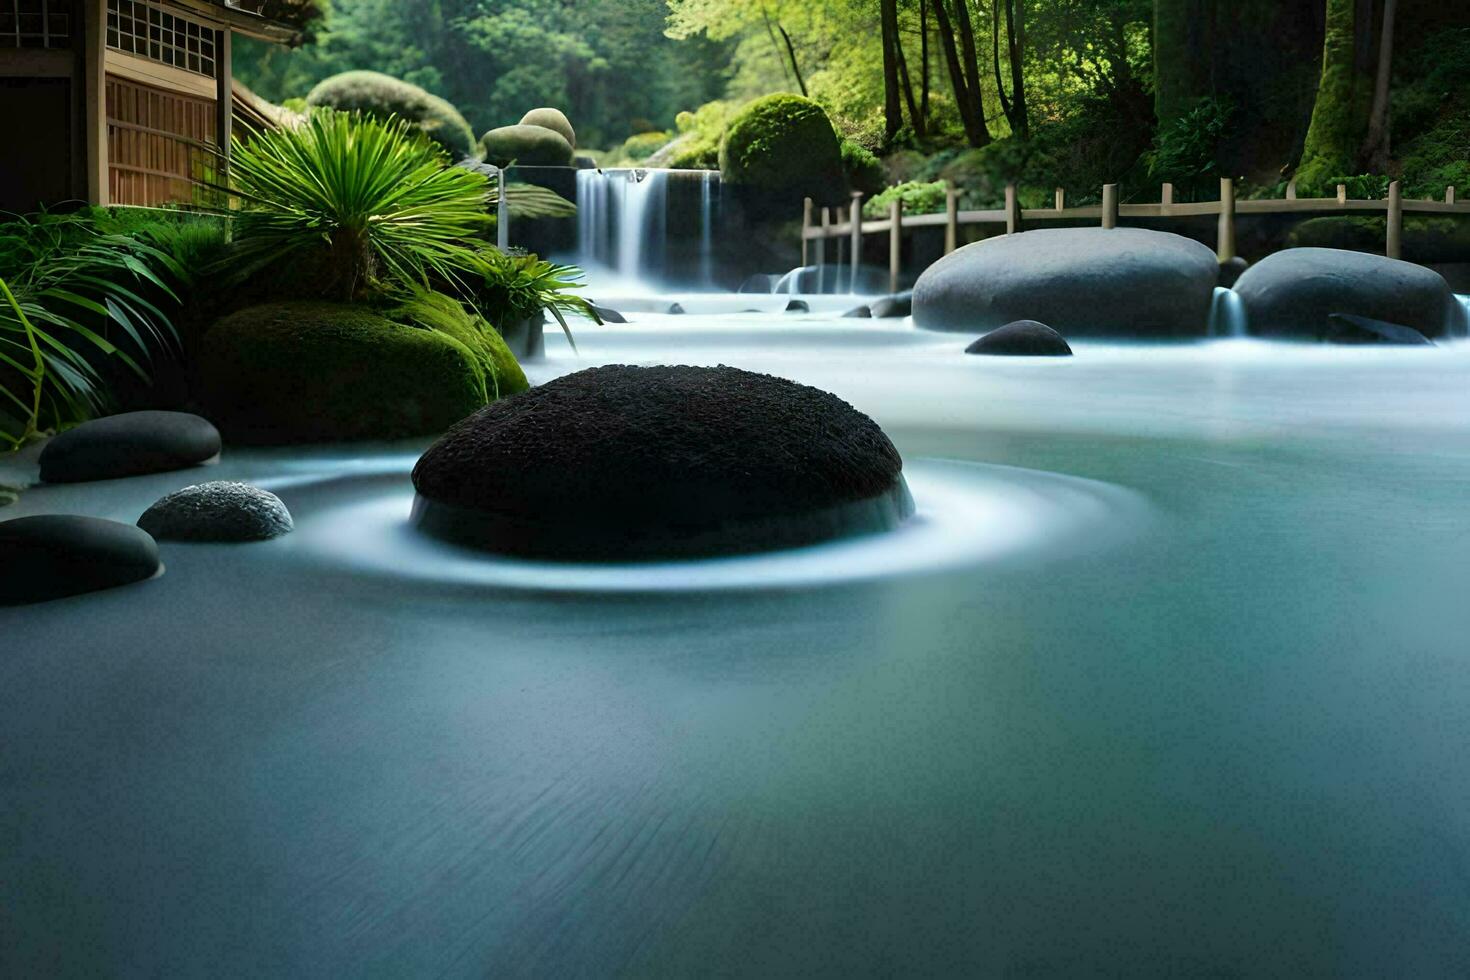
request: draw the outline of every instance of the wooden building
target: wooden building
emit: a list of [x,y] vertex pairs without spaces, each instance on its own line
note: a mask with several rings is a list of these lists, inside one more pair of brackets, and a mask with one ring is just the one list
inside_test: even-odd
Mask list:
[[150,205],[198,202],[204,182],[218,179],[235,116],[257,117],[248,92],[233,82],[231,67],[232,37],[242,35],[284,44],[295,43],[314,10],[313,0],[0,0],[0,210],[23,213],[78,201],[101,205]]

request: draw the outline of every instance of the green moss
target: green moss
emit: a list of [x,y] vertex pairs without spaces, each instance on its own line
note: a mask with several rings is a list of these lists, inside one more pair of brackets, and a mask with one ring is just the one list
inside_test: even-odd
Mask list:
[[670,142],[670,134],[658,131],[635,134],[624,142],[622,149],[623,156],[632,162],[640,162],[645,160]]
[[1299,189],[1308,196],[1327,193],[1337,176],[1354,172],[1357,155],[1366,134],[1372,95],[1373,77],[1357,69],[1355,0],[1326,0],[1326,31],[1321,78],[1300,165],[1296,173]]
[[440,332],[397,324],[367,307],[315,302],[289,302],[246,308],[219,321],[204,335],[199,356],[200,394],[209,415],[230,441],[262,444],[400,438],[437,433],[486,404],[486,380],[479,359],[464,344]]
[[919,214],[943,212],[947,204],[946,187],[944,181],[926,182],[913,181],[891,187],[867,201],[864,207],[865,218],[882,219],[888,216],[891,203],[895,200],[902,201],[904,214]]
[[370,71],[349,71],[325,79],[308,93],[307,103],[312,106],[326,106],[345,111],[358,111],[377,118],[397,116],[408,120],[433,141],[441,145],[455,161],[474,155],[476,145],[472,131],[463,117],[451,104],[419,87],[384,74]]
[[575,131],[566,115],[560,110],[548,107],[529,110],[520,121],[520,125],[539,126],[553,131],[562,136],[575,151],[577,144]]
[[881,161],[872,153],[860,144],[844,138],[840,147],[843,166],[849,187],[866,195],[875,195],[883,191],[888,185],[887,173]]
[[796,95],[778,94],[758,99],[744,108],[731,123],[722,140],[719,157],[723,180],[732,185],[745,185],[769,192],[774,196],[797,200],[806,195],[821,203],[841,203],[845,184],[839,140],[827,115],[816,103]]
[[515,125],[490,130],[481,138],[486,161],[496,166],[505,166],[513,162],[529,166],[572,166],[574,154],[571,144],[558,133],[544,127],[535,125]]
[[521,367],[497,330],[482,318],[472,314],[457,300],[442,293],[422,292],[393,312],[392,319],[439,331],[463,345],[476,359],[484,375],[487,400],[493,400],[528,390],[529,384]]

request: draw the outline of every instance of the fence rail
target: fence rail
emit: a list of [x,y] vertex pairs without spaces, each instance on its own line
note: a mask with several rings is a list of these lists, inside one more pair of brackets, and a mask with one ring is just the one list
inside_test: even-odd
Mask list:
[[[1023,231],[1025,225],[1053,221],[1098,221],[1104,229],[1116,227],[1120,218],[1177,218],[1215,216],[1218,220],[1216,253],[1222,262],[1235,257],[1235,222],[1237,215],[1376,213],[1386,215],[1385,253],[1391,258],[1401,258],[1404,214],[1470,214],[1470,202],[1456,202],[1456,188],[1447,186],[1443,200],[1407,200],[1402,197],[1400,181],[1393,181],[1384,200],[1349,200],[1346,185],[1338,185],[1335,198],[1297,198],[1294,182],[1288,186],[1285,199],[1236,200],[1234,181],[1222,178],[1220,199],[1213,201],[1175,204],[1173,184],[1163,184],[1159,202],[1119,204],[1117,184],[1103,185],[1101,204],[1067,208],[1063,189],[1056,189],[1054,208],[1020,208],[1015,185],[1006,187],[1006,207],[986,210],[959,210],[957,187],[949,183],[945,211],[904,216],[900,201],[891,202],[887,219],[863,218],[861,194],[854,194],[845,220],[834,220],[834,208],[816,208],[810,198],[805,201],[802,225],[802,265],[826,265],[826,241],[848,239],[851,243],[850,262],[855,283],[864,236],[888,234],[890,290],[897,290],[900,274],[902,235],[905,228],[944,227],[946,255],[958,247],[960,226],[1004,223],[1007,235]],[[814,263],[811,245],[816,242]]]

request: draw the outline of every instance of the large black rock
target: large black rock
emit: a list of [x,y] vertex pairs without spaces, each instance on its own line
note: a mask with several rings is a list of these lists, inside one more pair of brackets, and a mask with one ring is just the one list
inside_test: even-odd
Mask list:
[[1205,334],[1220,269],[1214,252],[1202,244],[1175,234],[1132,228],[1039,229],[997,237],[963,247],[934,263],[920,276],[913,289],[913,318],[918,327],[979,333],[1017,320],[1034,319],[1048,324],[1068,336],[1155,337]]
[[1304,247],[1273,253],[1244,272],[1235,285],[1253,335],[1316,338],[1322,333],[1330,314],[1342,313],[1405,325],[1428,337],[1443,336],[1458,324],[1460,312],[1447,283],[1439,273],[1419,265],[1372,254],[1335,249]]
[[215,426],[205,419],[192,414],[166,411],[138,411],[92,420],[60,434],[47,443],[39,457],[41,480],[54,483],[90,481],[182,469],[198,465],[218,455],[221,449],[221,437]]
[[45,601],[129,584],[153,577],[162,568],[155,540],[143,530],[127,524],[90,517],[68,515],[42,515],[0,522],[0,606]]
[[584,370],[490,405],[456,425],[421,457],[414,471],[416,524],[436,536],[508,554],[566,559],[625,560],[744,552],[795,546],[852,534],[890,529],[913,511],[898,452],[875,422],[832,394],[782,379],[726,367],[640,367],[620,365]]
[[1063,336],[1047,325],[1034,321],[1017,321],[996,329],[975,341],[965,349],[967,354],[1013,356],[1071,356],[1073,352]]

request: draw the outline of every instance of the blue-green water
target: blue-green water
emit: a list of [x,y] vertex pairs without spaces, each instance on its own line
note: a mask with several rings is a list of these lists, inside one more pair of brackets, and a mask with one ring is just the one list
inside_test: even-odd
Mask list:
[[286,453],[230,452],[216,469],[27,491],[3,516],[62,509],[132,520],[161,493],[203,478],[246,478],[275,485],[299,520],[294,536],[250,547],[163,545],[167,574],[143,585],[0,614],[0,972],[9,974],[410,975],[1186,974],[1462,976],[1470,963],[1470,344],[1419,350],[1337,350],[1239,342],[1161,347],[1082,345],[1070,362],[965,358],[965,339],[814,317],[660,318],[579,333],[580,360],[555,341],[536,378],[607,360],[733,363],[832,389],[881,421],[905,455],[923,524],[885,540],[689,567],[598,572],[493,562],[477,570],[404,533],[406,468],[419,446]]

